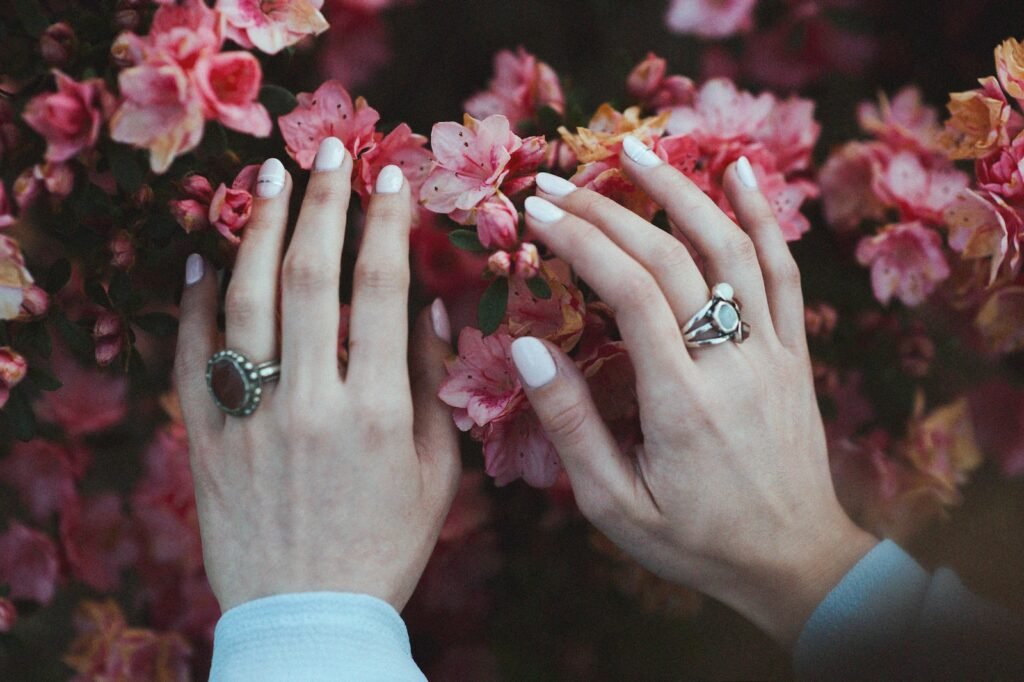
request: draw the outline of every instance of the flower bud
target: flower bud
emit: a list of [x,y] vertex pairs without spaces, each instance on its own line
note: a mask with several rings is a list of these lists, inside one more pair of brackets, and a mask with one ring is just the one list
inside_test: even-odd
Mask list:
[[[139,63],[143,60],[143,47],[137,36],[128,32],[119,35],[113,42],[111,46],[111,58],[114,64],[120,68],[127,68],[135,65]],[[130,10],[131,14],[137,17],[138,13],[137,10]],[[126,28],[126,31],[131,31],[131,28]]]
[[509,249],[515,246],[518,240],[518,213],[510,200],[502,194],[498,194],[479,205],[476,210],[477,228],[480,241],[486,248],[496,248]]
[[109,247],[112,254],[111,265],[116,268],[124,270],[130,269],[134,265],[136,258],[136,249],[130,234],[125,230],[120,230],[111,241]]
[[47,162],[36,167],[36,172],[42,180],[48,192],[54,197],[63,198],[70,194],[74,187],[75,177],[71,165],[67,163],[59,163]]
[[181,227],[188,233],[194,232],[205,229],[210,225],[208,218],[209,206],[193,199],[185,199],[181,200],[171,200],[168,205],[171,213]]
[[182,179],[180,185],[183,193],[188,197],[204,203],[209,203],[213,197],[214,191],[209,180],[203,176],[196,174],[191,174]]
[[96,349],[96,361],[101,366],[107,366],[114,360],[124,347],[124,328],[122,318],[116,313],[104,311],[99,314],[94,327],[93,333]]
[[52,67],[62,68],[72,61],[78,49],[78,40],[71,26],[63,21],[49,26],[40,38],[40,49],[44,63]]
[[654,94],[664,79],[667,68],[667,61],[650,52],[645,59],[632,70],[627,79],[627,91],[630,96],[638,100],[646,100]]
[[0,352],[0,408],[7,404],[12,389],[23,380],[27,373],[28,366],[25,358],[9,347],[1,347]]
[[507,251],[501,250],[493,253],[488,260],[488,270],[496,275],[500,277],[508,277],[512,269],[512,257]]
[[516,275],[525,279],[530,279],[538,275],[540,268],[540,257],[537,247],[531,243],[523,243],[520,247],[516,254],[515,263],[515,271]]
[[24,288],[22,292],[21,312],[17,319],[22,321],[40,318],[46,314],[50,305],[50,296],[45,290],[33,284]]

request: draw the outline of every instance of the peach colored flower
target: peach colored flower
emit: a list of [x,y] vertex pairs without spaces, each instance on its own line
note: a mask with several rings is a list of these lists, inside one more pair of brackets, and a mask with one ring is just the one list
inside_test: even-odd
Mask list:
[[1007,93],[1024,106],[1024,44],[1011,37],[996,47],[995,53],[997,72],[1000,83]]
[[353,101],[347,90],[339,82],[331,80],[324,83],[313,93],[301,93],[297,95],[298,105],[292,112],[278,118],[278,125],[285,141],[288,154],[304,169],[311,168],[320,143],[325,138],[333,136],[342,140],[352,157],[358,159],[374,142],[375,127],[380,115],[361,97]]
[[1021,241],[1024,237],[1024,212],[1008,204],[998,194],[983,191],[965,190],[945,209],[944,218],[948,230],[950,247],[966,259],[990,259],[989,283],[994,283],[1004,269],[1014,276],[1021,269]]
[[243,47],[250,49],[254,47],[268,54],[275,54],[309,36],[319,35],[330,27],[320,10],[323,6],[323,0],[218,0],[214,8],[226,18],[226,36]]
[[12,520],[4,533],[0,534],[0,584],[5,583],[10,587],[9,598],[16,600],[32,600],[44,605],[52,601],[55,594],[60,572],[57,548],[52,539],[43,533]]
[[497,53],[494,59],[494,76],[487,90],[474,95],[465,102],[464,108],[467,113],[480,120],[493,115],[503,115],[517,128],[524,123],[532,120],[542,108],[549,107],[560,114],[564,113],[565,100],[558,75],[551,67],[526,51],[522,46],[515,52],[504,50]]
[[982,463],[983,457],[976,443],[968,400],[964,398],[925,414],[923,394],[917,394],[914,415],[908,427],[906,455],[911,464],[930,481],[934,493],[945,506],[960,502],[959,488],[967,481],[967,475]]
[[26,316],[25,306],[27,293],[34,287],[34,281],[26,266],[25,261],[18,242],[6,235],[0,234],[0,320],[10,320],[22,318]]
[[907,149],[928,155],[942,152],[941,140],[942,128],[938,121],[938,112],[933,108],[924,104],[921,91],[913,86],[908,86],[896,93],[891,99],[884,93],[880,93],[878,103],[870,102],[862,102],[857,109],[858,120],[862,129],[894,149]]
[[47,141],[46,159],[55,162],[67,161],[82,151],[92,149],[96,144],[103,122],[113,110],[116,103],[101,79],[94,79],[78,82],[55,69],[57,92],[37,96],[29,102],[23,114],[25,121]]
[[995,77],[980,78],[981,88],[951,94],[948,106],[951,117],[946,123],[946,133],[943,140],[951,157],[955,159],[975,159],[985,157],[1000,147],[1005,146],[1024,128],[1024,117],[1012,109]]
[[39,438],[27,442],[14,444],[11,453],[0,462],[0,479],[17,491],[22,502],[34,520],[41,523],[47,521],[49,516],[73,500],[75,496],[75,474],[71,456],[67,448],[54,442]]
[[942,248],[942,238],[938,233],[919,222],[895,224],[885,227],[875,236],[863,238],[857,246],[856,256],[859,264],[871,267],[871,278],[875,296],[882,303],[887,305],[894,295],[908,306],[916,306],[925,301],[940,283],[949,277],[950,270]]
[[673,0],[666,15],[666,21],[670,30],[676,33],[697,35],[706,38],[725,38],[751,29],[754,24],[753,14],[758,0]]

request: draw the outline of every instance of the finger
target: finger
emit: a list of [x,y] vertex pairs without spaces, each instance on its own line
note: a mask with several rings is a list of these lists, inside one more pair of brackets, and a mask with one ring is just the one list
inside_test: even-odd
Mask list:
[[527,225],[554,252],[575,269],[603,300],[614,308],[621,333],[635,364],[638,389],[645,395],[651,396],[672,385],[694,368],[685,348],[678,322],[653,276],[617,246],[597,228],[539,197],[529,197],[526,201]]
[[282,278],[282,381],[297,382],[301,387],[327,376],[337,376],[337,343],[340,317],[339,290],[342,250],[350,195],[351,159],[340,140],[331,136],[322,142],[317,154],[296,225],[283,265]]
[[410,357],[410,374],[414,420],[414,437],[428,493],[441,501],[450,502],[458,486],[461,463],[458,432],[451,416],[451,408],[441,401],[438,395],[440,384],[446,377],[445,361],[452,352],[450,323],[447,311],[442,300],[438,297],[430,307],[422,311],[417,319]]
[[727,197],[736,214],[740,225],[750,237],[755,246],[763,275],[770,310],[778,337],[786,347],[798,350],[806,347],[804,308],[799,271],[772,207],[759,189],[755,172],[746,156],[741,158],[726,171],[724,184]]
[[368,382],[391,387],[395,390],[408,392],[408,373],[406,367],[408,328],[408,299],[410,279],[409,256],[409,236],[412,204],[409,187],[399,167],[391,165],[381,170],[367,213],[362,241],[354,272],[350,334],[350,360],[348,375],[350,382]]
[[271,158],[262,165],[259,171],[254,194],[252,214],[247,224],[225,300],[226,332],[226,347],[239,351],[255,362],[264,362],[277,357],[277,313],[278,279],[283,241],[286,233],[291,179],[279,160]]
[[192,254],[186,260],[185,285],[181,300],[174,375],[181,409],[191,437],[202,437],[218,431],[224,426],[224,415],[214,404],[208,392],[205,375],[207,362],[217,349],[217,330],[216,321],[218,302],[218,291],[216,278],[200,254]]
[[628,136],[624,139],[621,159],[623,168],[633,181],[667,212],[669,218],[701,255],[705,262],[709,283],[727,282],[734,287],[738,299],[744,306],[745,318],[757,328],[771,328],[771,321],[755,249],[749,237],[733,223],[706,194],[681,172],[667,164],[635,137]]
[[547,435],[556,449],[569,476],[581,511],[596,525],[606,525],[610,519],[623,517],[626,511],[634,512],[638,506],[654,507],[634,464],[626,456],[601,417],[585,380],[573,361],[556,345],[531,337],[522,337],[513,341],[511,349],[513,359],[528,399]]
[[555,175],[540,173],[537,177],[537,185],[546,199],[599,228],[621,248],[654,275],[679,321],[686,321],[705,304],[709,297],[709,288],[687,248],[677,239],[647,222],[620,204],[595,192],[581,188]]

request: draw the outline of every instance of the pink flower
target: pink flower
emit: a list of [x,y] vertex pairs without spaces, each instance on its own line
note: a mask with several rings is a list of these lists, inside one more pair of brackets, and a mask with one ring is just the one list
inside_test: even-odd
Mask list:
[[436,160],[434,169],[426,180],[421,193],[421,200],[427,209],[437,213],[446,213],[465,225],[474,222],[473,210],[500,190],[510,197],[531,186],[537,168],[544,158],[545,143],[543,138],[537,137],[522,139],[513,132],[508,119],[498,114],[480,121],[466,114],[463,126],[453,122],[438,123],[432,129],[431,144]]
[[11,320],[24,318],[26,314],[26,306],[29,292],[34,288],[34,281],[26,266],[25,261],[18,242],[6,235],[0,233],[0,320]]
[[336,79],[349,88],[354,88],[370,82],[379,70],[388,64],[394,57],[387,24],[376,14],[348,8],[345,2],[339,2],[335,0],[325,5],[324,12],[330,24],[329,32],[317,42],[320,70],[325,78]]
[[246,226],[251,215],[252,205],[252,192],[260,165],[254,164],[243,168],[236,177],[230,189],[222,183],[211,198],[208,213],[208,220],[231,244],[238,245],[241,241],[237,234]]
[[54,67],[63,67],[72,61],[78,48],[78,40],[72,27],[67,22],[59,22],[49,26],[40,37],[40,52],[47,65]]
[[353,102],[347,90],[338,81],[326,81],[313,93],[301,93],[297,95],[298,105],[292,112],[278,119],[278,124],[287,147],[288,154],[304,169],[310,169],[322,139],[333,136],[342,140],[352,157],[358,159],[374,142],[375,126],[380,116],[361,96]]
[[630,96],[645,104],[648,108],[659,109],[690,104],[697,91],[692,80],[679,75],[667,76],[667,62],[653,53],[648,53],[647,57],[634,68],[627,78],[627,90]]
[[863,238],[857,247],[856,256],[859,264],[871,267],[871,277],[875,297],[886,305],[895,294],[906,306],[917,306],[927,299],[939,283],[949,277],[950,271],[943,250],[942,238],[938,233],[918,221],[887,226],[878,235]]
[[97,365],[105,367],[112,363],[125,347],[126,341],[126,333],[121,315],[115,312],[103,310],[98,316],[93,331],[93,337],[95,344],[95,354]]
[[1008,266],[1009,273],[1014,276],[1021,270],[1021,241],[1024,236],[1024,211],[1007,204],[998,194],[965,190],[947,208],[944,214],[945,223],[949,232],[949,246],[965,259],[991,259],[989,284],[996,280],[1004,266]]
[[756,139],[766,124],[776,105],[775,98],[767,92],[755,97],[750,93],[738,90],[729,79],[712,79],[703,84],[697,93],[692,105],[672,107],[667,129],[672,135],[690,135],[696,138],[702,148],[711,147],[743,138]]
[[753,28],[753,14],[758,0],[673,0],[666,16],[666,21],[670,30],[676,33],[691,34],[706,38],[725,38],[741,32],[745,32]]
[[875,192],[886,202],[898,207],[905,221],[920,220],[940,224],[943,220],[943,212],[968,185],[969,180],[966,174],[947,163],[939,163],[933,167],[926,167],[918,156],[912,152],[904,151],[895,154],[875,180]]
[[815,106],[813,101],[796,97],[777,102],[761,127],[754,133],[754,139],[762,143],[773,156],[775,169],[783,173],[789,173],[806,170],[810,166],[811,155],[820,135],[821,127],[814,117]]
[[13,602],[9,599],[5,597],[0,597],[0,633],[10,632],[13,628],[17,620],[18,615],[17,610]]
[[941,153],[940,138],[943,128],[938,122],[938,111],[922,103],[922,92],[917,87],[909,86],[902,89],[890,100],[884,93],[880,95],[878,104],[871,102],[861,102],[857,109],[857,115],[861,128],[895,150],[906,149],[925,155]]
[[441,400],[454,408],[454,420],[461,430],[469,430],[472,425],[483,426],[509,415],[520,407],[526,399],[512,362],[510,349],[512,338],[507,332],[501,330],[485,338],[479,329],[467,327],[460,332],[458,343],[458,356],[446,362],[448,376],[441,384],[438,395]]
[[137,549],[128,517],[122,512],[122,499],[115,493],[106,493],[94,497],[77,500],[62,510],[60,521],[60,536],[70,567],[72,576],[94,589],[103,592],[110,592],[118,589],[121,581],[120,571],[136,559]]
[[488,270],[499,277],[510,277],[513,265],[512,257],[509,252],[502,250],[492,252],[488,259]]
[[760,163],[752,163],[761,190],[771,206],[787,241],[796,241],[811,228],[810,223],[800,210],[807,199],[812,199],[818,197],[818,189],[813,183],[803,180],[788,182],[783,174],[778,172],[770,173],[764,170]]
[[40,523],[46,521],[50,515],[72,501],[75,496],[73,464],[68,450],[56,443],[39,438],[23,443],[16,443],[8,457],[0,461],[0,479],[14,488],[33,519]]
[[494,478],[497,485],[502,486],[520,478],[533,487],[544,488],[552,486],[563,469],[556,450],[550,441],[533,410],[526,406],[503,418],[491,421],[483,429],[482,437],[486,473]]
[[979,187],[999,195],[1009,201],[1015,201],[1024,197],[1024,137],[1019,137],[1008,146],[1002,147],[989,156],[977,160],[975,166],[976,173]]
[[11,390],[19,384],[26,376],[28,367],[26,359],[11,348],[6,346],[0,348],[0,409],[8,402]]
[[[582,292],[573,284],[565,265],[560,261],[548,261],[539,267],[538,275],[542,277],[552,291],[551,296],[546,299],[539,298],[533,294],[522,275],[513,278],[510,282],[507,316],[509,332],[515,337],[532,336],[545,339],[557,344],[568,352],[576,346],[584,327],[584,300]],[[519,261],[520,257],[517,252],[516,268],[520,267]]]
[[891,157],[890,148],[880,143],[850,142],[833,152],[819,172],[818,180],[821,188],[826,219],[832,228],[842,231],[855,230],[863,220],[882,221],[886,214],[887,204],[875,191],[874,179]]
[[1002,87],[1024,107],[1024,44],[1011,37],[998,46],[995,51],[997,74]]
[[476,211],[476,217],[477,231],[481,244],[489,248],[513,248],[518,241],[518,212],[510,200],[499,192],[477,206]]
[[23,115],[26,122],[47,140],[46,159],[53,162],[63,162],[71,159],[82,151],[91,149],[95,146],[104,120],[114,108],[114,99],[101,79],[91,79],[78,83],[60,71],[54,70],[58,92],[36,96],[29,102]]
[[328,29],[328,23],[320,11],[324,0],[219,0],[214,8],[224,16],[226,24],[226,36],[246,48],[256,48],[269,54],[274,54],[308,36],[319,34]]
[[209,227],[209,213],[214,191],[209,180],[197,174],[193,174],[185,177],[181,182],[181,188],[186,198],[171,200],[169,204],[170,211],[182,228],[188,233],[198,231]]
[[521,47],[514,53],[507,50],[500,51],[494,58],[494,77],[490,82],[488,90],[476,94],[466,101],[464,108],[467,113],[479,120],[494,115],[504,115],[516,128],[533,119],[542,108],[549,107],[560,114],[564,113],[565,99],[558,76],[552,68]]
[[7,531],[0,535],[0,583],[6,583],[10,589],[9,597],[14,600],[32,600],[44,605],[49,603],[54,597],[59,576],[59,563],[56,545],[48,536],[37,530],[29,528],[16,521],[11,521]]
[[77,362],[65,348],[57,344],[50,362],[54,372],[64,385],[56,391],[43,393],[35,406],[37,416],[42,420],[57,424],[71,436],[79,436],[103,431],[119,423],[124,417],[127,410],[126,398],[127,384],[125,375],[104,372],[94,366],[86,367]]
[[413,133],[408,124],[402,123],[386,135],[374,133],[372,146],[358,159],[355,170],[356,180],[354,186],[366,206],[373,191],[377,177],[382,169],[388,165],[396,165],[401,168],[409,184],[413,201],[417,198],[430,171],[434,156],[425,148],[427,137]]
[[952,159],[975,159],[982,158],[1007,145],[1024,129],[1024,117],[1012,108],[996,78],[991,76],[979,80],[982,87],[963,92],[951,93],[948,106],[950,117],[946,122],[946,134],[944,142]]
[[272,124],[266,108],[257,101],[262,80],[262,73],[259,61],[249,53],[236,51],[216,54],[197,61],[192,76],[204,103],[206,118],[219,121],[228,128],[257,137],[268,137],[272,130]]

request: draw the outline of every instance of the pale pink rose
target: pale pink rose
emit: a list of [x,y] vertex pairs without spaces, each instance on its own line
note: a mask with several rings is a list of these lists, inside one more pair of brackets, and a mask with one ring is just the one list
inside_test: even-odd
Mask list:
[[942,224],[944,211],[968,185],[969,179],[965,173],[956,169],[952,164],[939,160],[933,167],[927,167],[915,153],[903,151],[894,155],[875,178],[874,188],[879,197],[898,208],[904,221],[921,220],[937,224]]
[[753,15],[758,0],[673,0],[666,15],[666,22],[670,30],[676,33],[697,35],[706,38],[725,38],[751,29],[755,23]]
[[941,282],[949,277],[950,270],[943,251],[942,238],[938,233],[920,222],[911,222],[886,226],[876,236],[863,238],[857,247],[856,256],[859,264],[871,267],[871,278],[875,296],[882,303],[887,305],[894,295],[908,306],[916,306],[924,302]]
[[826,219],[831,227],[840,231],[854,230],[865,220],[882,221],[887,210],[886,202],[876,193],[874,181],[876,176],[888,162],[892,153],[889,147],[880,143],[864,143],[855,141],[844,145],[832,153],[818,174]]
[[256,48],[268,54],[275,54],[309,36],[318,35],[328,29],[328,22],[320,11],[324,0],[217,0],[215,7],[226,19],[226,37],[246,48]]
[[755,139],[764,128],[776,105],[775,97],[768,92],[755,97],[749,92],[738,90],[733,82],[726,79],[713,79],[703,84],[697,92],[693,105],[672,107],[667,129],[671,135],[692,135],[702,147],[713,147],[742,138]]
[[5,583],[10,587],[9,598],[16,600],[32,600],[44,605],[48,604],[54,597],[60,572],[57,548],[52,539],[40,531],[26,527],[17,521],[12,520],[4,533],[0,535],[0,583]]
[[126,333],[122,316],[115,312],[105,310],[99,313],[93,329],[93,337],[95,345],[95,356],[97,364],[102,367],[109,366],[124,348],[126,343]]
[[206,118],[219,121],[228,128],[257,137],[268,137],[272,130],[272,123],[265,107],[257,101],[262,81],[262,73],[259,61],[248,52],[234,51],[210,55],[196,61],[192,76],[203,99]]
[[46,158],[50,161],[61,162],[71,159],[83,151],[95,147],[104,120],[114,108],[114,99],[101,79],[91,79],[79,83],[61,72],[54,70],[58,90],[54,93],[40,95],[30,100],[23,115],[27,124],[47,140]]
[[938,123],[938,110],[923,103],[921,91],[917,87],[909,86],[901,90],[891,99],[884,94],[880,94],[878,103],[865,101],[858,105],[857,114],[861,128],[894,149],[907,149],[926,155],[941,153],[940,137],[943,127]]
[[517,210],[510,200],[499,192],[477,206],[475,210],[475,219],[479,240],[486,248],[497,248],[508,249],[514,247],[518,241],[518,225],[519,215]]
[[379,133],[373,135],[373,144],[357,161],[355,171],[356,179],[354,186],[366,206],[374,191],[376,180],[381,170],[388,165],[396,165],[401,168],[410,187],[412,200],[415,202],[430,171],[434,156],[425,147],[428,141],[425,136],[413,133],[407,124],[401,123],[386,135]]
[[1018,138],[1008,146],[1002,147],[992,154],[976,161],[975,168],[979,187],[999,195],[1008,201],[1015,202],[1024,198],[1024,136]]
[[464,125],[451,122],[438,123],[432,128],[431,147],[436,158],[435,167],[423,185],[421,200],[428,210],[448,214],[463,224],[470,224],[475,216],[471,213],[480,204],[501,191],[510,197],[531,186],[538,166],[543,160],[546,149],[544,139],[539,137],[522,139],[513,132],[508,119],[497,114],[480,121],[466,114]]
[[695,95],[696,91],[693,81],[682,76],[667,76],[667,61],[649,52],[645,59],[634,68],[627,78],[627,91],[630,96],[643,103],[649,108],[656,109],[687,105],[691,103]]
[[552,486],[563,469],[557,451],[548,438],[536,415],[530,407],[524,405],[510,414],[491,421],[482,429],[482,438],[486,473],[494,478],[497,486],[504,486],[520,478],[533,487],[544,488]]
[[0,409],[8,402],[11,390],[15,387],[25,378],[28,368],[27,360],[11,348],[6,346],[0,348]]
[[77,362],[71,354],[60,345],[56,345],[51,360],[54,375],[64,384],[56,391],[43,393],[35,405],[36,413],[41,420],[57,424],[70,436],[80,436],[105,430],[121,422],[127,411],[126,395],[127,391],[127,382],[124,375],[102,371],[94,366],[86,367]]
[[304,169],[311,168],[322,139],[333,136],[339,138],[345,145],[352,157],[358,159],[374,142],[375,127],[380,115],[360,97],[353,102],[347,90],[338,81],[326,81],[313,93],[301,93],[297,95],[298,105],[292,112],[278,118],[278,125],[285,141],[288,154]]
[[123,511],[121,497],[114,493],[105,493],[94,497],[77,499],[62,510],[59,529],[61,541],[73,577],[98,591],[111,592],[119,588],[121,581],[121,571],[136,560],[137,548],[130,521]]
[[508,415],[520,408],[525,400],[525,395],[512,362],[510,350],[512,339],[506,331],[500,330],[486,337],[477,329],[467,327],[462,329],[458,341],[458,355],[446,361],[448,376],[442,381],[438,395],[442,401],[454,408],[455,421],[461,430],[469,430],[472,425],[483,426]]
[[17,610],[13,602],[9,599],[5,597],[0,597],[0,633],[10,632],[17,621],[18,615]]
[[72,501],[75,497],[74,470],[70,453],[66,447],[40,438],[36,438],[28,442],[14,444],[10,455],[0,462],[0,479],[15,489],[34,520],[41,523],[46,521],[50,515]]
[[494,76],[487,89],[472,96],[464,103],[464,110],[474,118],[483,119],[493,115],[504,115],[516,128],[532,120],[542,108],[549,107],[560,114],[564,113],[565,99],[557,73],[548,65],[529,53],[520,46],[515,53],[506,49],[498,52],[494,59]]

